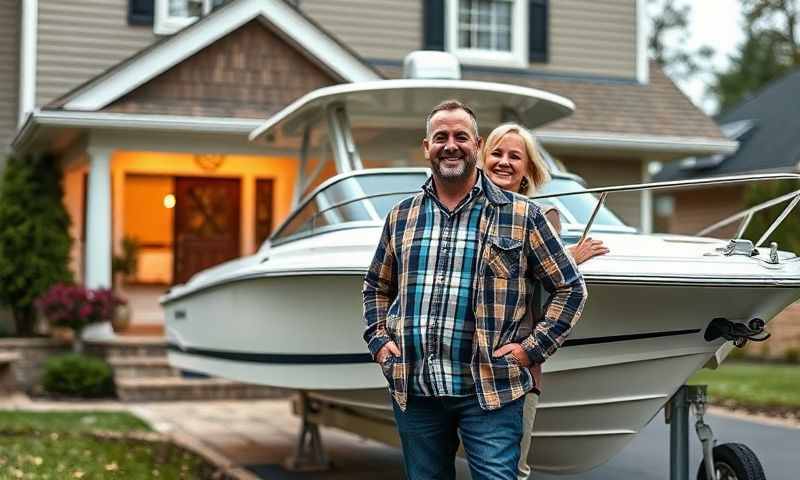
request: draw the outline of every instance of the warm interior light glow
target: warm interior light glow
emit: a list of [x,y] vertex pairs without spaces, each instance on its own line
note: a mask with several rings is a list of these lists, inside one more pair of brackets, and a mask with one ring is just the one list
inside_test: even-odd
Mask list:
[[171,209],[175,207],[176,201],[174,194],[168,194],[163,197],[163,204],[165,208]]

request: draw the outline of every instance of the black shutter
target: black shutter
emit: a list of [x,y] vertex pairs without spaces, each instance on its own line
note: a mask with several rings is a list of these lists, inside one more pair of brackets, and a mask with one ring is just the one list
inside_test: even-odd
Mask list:
[[529,32],[529,59],[531,62],[544,63],[548,62],[548,46],[549,0],[529,0],[529,22],[528,26]]
[[423,48],[427,50],[436,50],[445,51],[445,0],[423,0]]
[[128,0],[128,25],[153,25],[154,19],[154,4],[155,0]]

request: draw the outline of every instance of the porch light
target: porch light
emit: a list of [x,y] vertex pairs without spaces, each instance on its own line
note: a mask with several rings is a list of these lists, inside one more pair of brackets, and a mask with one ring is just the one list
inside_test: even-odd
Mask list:
[[174,194],[168,194],[164,196],[163,200],[163,204],[165,208],[170,209],[174,208],[176,204],[176,200]]

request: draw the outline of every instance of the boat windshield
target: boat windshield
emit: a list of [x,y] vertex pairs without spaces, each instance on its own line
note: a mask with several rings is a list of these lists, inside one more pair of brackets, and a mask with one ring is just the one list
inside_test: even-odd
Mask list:
[[[598,199],[592,194],[587,193],[549,198],[538,198],[534,197],[534,201],[543,206],[555,206],[561,214],[566,224],[572,224],[579,228],[585,225],[589,220],[597,204]],[[555,177],[541,188],[539,195],[546,195],[578,191],[586,189],[577,181],[569,178]],[[604,205],[599,210],[593,224],[593,229],[601,229],[606,226],[609,230],[630,229],[613,212]]]
[[407,171],[398,170],[388,171],[384,170],[362,171],[345,176],[335,177],[322,185],[300,204],[299,208],[272,237],[271,242],[275,244],[289,239],[305,236],[343,224],[382,222],[390,210],[395,204],[420,190],[428,175],[425,169],[411,169]]

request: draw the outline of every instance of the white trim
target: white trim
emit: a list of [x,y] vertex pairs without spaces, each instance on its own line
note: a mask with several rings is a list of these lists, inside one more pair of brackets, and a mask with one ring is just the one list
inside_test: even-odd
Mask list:
[[311,55],[343,78],[352,82],[374,80],[381,78],[372,69],[345,49],[325,33],[321,31],[294,9],[281,0],[241,0],[228,5],[189,28],[158,44],[150,51],[133,59],[118,70],[97,80],[87,89],[77,95],[65,104],[64,109],[91,111],[99,110],[141,85],[169,69],[252,19],[262,17],[294,41]]
[[[184,17],[171,16],[169,13],[169,0],[154,0],[154,19],[153,30],[155,34],[162,35],[167,35],[172,34],[184,28],[198,20],[200,16]],[[206,7],[210,4],[208,0],[203,1],[204,10],[203,14],[209,13]]]
[[[652,191],[647,189],[641,190],[640,209],[640,231],[645,234],[651,234],[653,229],[653,198]],[[651,179],[649,171],[649,167],[650,161],[646,159],[642,159],[641,183],[649,183]]]
[[18,129],[23,126],[29,113],[35,109],[36,105],[37,30],[38,16],[38,0],[26,0],[21,2],[22,10],[21,18],[19,92],[18,117]]
[[687,152],[695,152],[699,154],[734,153],[738,147],[738,142],[729,140],[700,137],[685,137],[595,132],[539,130],[535,132],[538,139],[547,147],[586,147],[595,148],[661,152],[665,153],[672,152],[682,153]]
[[463,64],[472,65],[507,67],[528,67],[528,0],[512,0],[512,13],[511,52],[474,49],[464,49],[458,48],[458,27],[459,23],[458,14],[460,0],[446,0],[445,7],[445,14],[446,50],[456,56]]
[[262,124],[264,120],[217,117],[200,117],[102,112],[36,111],[33,116],[35,121],[40,125],[50,125],[70,127],[75,127],[129,129],[140,129],[166,131],[186,131],[206,133],[249,133],[254,127]]
[[649,21],[644,0],[636,0],[635,8],[636,12],[636,76],[638,83],[645,84],[649,83],[649,62],[647,50],[647,44],[649,33]]

